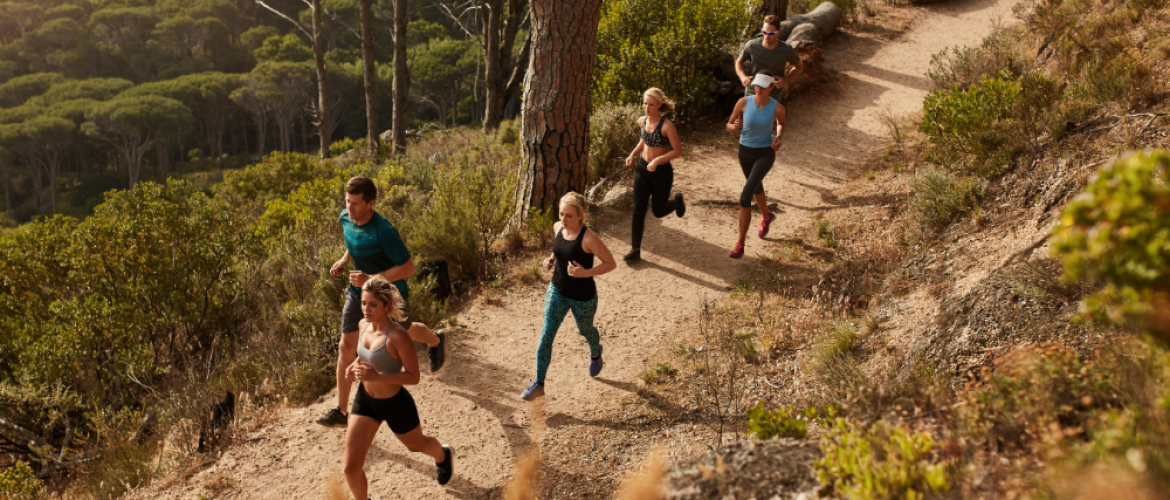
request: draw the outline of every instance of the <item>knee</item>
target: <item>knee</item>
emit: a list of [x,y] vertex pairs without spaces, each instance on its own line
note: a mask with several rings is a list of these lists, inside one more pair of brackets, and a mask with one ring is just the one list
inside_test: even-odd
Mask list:
[[754,195],[745,190],[744,194],[742,194],[739,200],[739,205],[741,209],[750,209],[753,196]]
[[362,460],[355,460],[347,458],[344,462],[343,467],[343,471],[346,477],[350,479],[360,479],[364,473]]

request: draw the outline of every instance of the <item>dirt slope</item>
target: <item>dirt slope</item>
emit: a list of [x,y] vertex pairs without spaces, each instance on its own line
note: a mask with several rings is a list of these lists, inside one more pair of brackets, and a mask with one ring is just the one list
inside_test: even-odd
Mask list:
[[[445,488],[435,485],[433,464],[425,456],[410,453],[384,429],[375,440],[366,465],[374,498],[499,498],[518,455],[536,439],[562,463],[577,463],[571,470],[549,476],[563,483],[546,488],[546,493],[609,498],[618,471],[642,459],[631,450],[591,448],[585,440],[562,437],[623,432],[614,415],[640,383],[637,377],[650,353],[673,344],[703,297],[714,299],[724,294],[746,264],[726,258],[735,237],[734,204],[744,181],[735,160],[735,139],[718,127],[683,132],[685,158],[676,162],[676,189],[686,192],[690,205],[686,219],[648,220],[641,264],[625,265],[598,279],[600,306],[597,321],[605,348],[606,368],[596,380],[586,376],[588,350],[569,318],[560,331],[548,377],[545,408],[548,432],[531,425],[528,405],[517,397],[532,376],[546,286],[511,287],[496,304],[474,304],[456,319],[460,327],[451,329],[448,364],[436,377],[425,373],[420,384],[410,389],[419,405],[425,432],[454,445],[457,455],[457,478]],[[823,46],[827,69],[834,78],[830,84],[795,97],[788,106],[789,130],[777,164],[764,183],[770,199],[779,205],[779,217],[768,240],[790,237],[792,229],[806,224],[814,210],[832,205],[834,199],[827,193],[885,144],[881,114],[903,115],[918,110],[930,84],[924,75],[932,55],[948,46],[978,44],[996,21],[1010,17],[1010,0],[954,0],[920,10],[904,34],[875,32],[837,33]],[[268,499],[331,498],[329,485],[339,479],[344,432],[309,423],[332,403],[332,395],[309,407],[280,410],[264,427],[241,437],[217,459],[186,479],[158,483],[150,489],[135,492],[130,498],[215,498]],[[649,438],[669,447],[672,460],[706,449],[686,432],[649,434]],[[628,251],[629,220],[623,215],[599,230],[616,257]],[[754,237],[754,226],[747,243],[747,259],[764,252],[767,244]]]

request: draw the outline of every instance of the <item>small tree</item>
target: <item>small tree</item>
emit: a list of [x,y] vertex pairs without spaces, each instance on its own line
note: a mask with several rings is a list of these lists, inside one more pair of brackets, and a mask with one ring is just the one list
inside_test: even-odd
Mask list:
[[72,152],[71,148],[78,128],[72,121],[54,116],[41,116],[21,123],[0,127],[0,142],[19,155],[30,168],[30,177],[33,181],[38,207],[42,211],[41,193],[43,189],[43,179],[47,177],[49,182],[50,212],[57,212],[57,180],[63,165]]
[[107,141],[116,149],[126,162],[129,187],[138,183],[144,156],[162,137],[177,129],[189,129],[194,121],[189,109],[177,100],[158,96],[135,96],[120,98],[100,104],[86,114],[87,121],[81,128],[87,135]]

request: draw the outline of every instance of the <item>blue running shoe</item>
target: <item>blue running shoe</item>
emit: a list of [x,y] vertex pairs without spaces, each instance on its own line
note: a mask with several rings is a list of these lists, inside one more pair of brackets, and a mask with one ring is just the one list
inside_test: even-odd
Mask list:
[[526,390],[521,393],[521,398],[527,401],[533,400],[544,395],[544,383],[533,382]]
[[599,353],[597,357],[591,357],[589,367],[589,375],[592,377],[596,377],[601,371],[604,365],[604,362],[602,358],[602,352],[603,346],[599,346]]

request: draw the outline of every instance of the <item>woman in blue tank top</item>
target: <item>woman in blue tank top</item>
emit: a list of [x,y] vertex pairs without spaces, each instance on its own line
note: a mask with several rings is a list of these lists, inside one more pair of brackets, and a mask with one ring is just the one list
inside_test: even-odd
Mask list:
[[[543,327],[537,350],[536,378],[528,388],[520,394],[523,400],[532,400],[545,394],[545,377],[551,361],[552,349],[556,335],[567,313],[571,310],[580,333],[586,340],[590,350],[589,375],[594,377],[599,374],[604,364],[601,357],[600,333],[593,324],[598,302],[597,292],[593,277],[613,270],[617,266],[609,250],[597,234],[584,225],[585,199],[579,194],[571,191],[561,198],[559,206],[560,221],[554,225],[555,238],[553,252],[543,263],[544,270],[555,269],[546,294]],[[600,264],[594,265],[594,256],[601,260]]]
[[740,210],[738,239],[729,256],[733,258],[743,257],[746,234],[751,220],[751,204],[753,197],[762,215],[761,226],[757,236],[764,239],[776,215],[768,210],[767,201],[762,182],[774,164],[777,151],[781,145],[785,122],[785,108],[769,95],[773,86],[775,77],[772,71],[764,70],[756,74],[753,82],[756,86],[756,95],[740,98],[725,128],[732,133],[742,129],[738,155],[741,168],[746,179],[739,201]]

